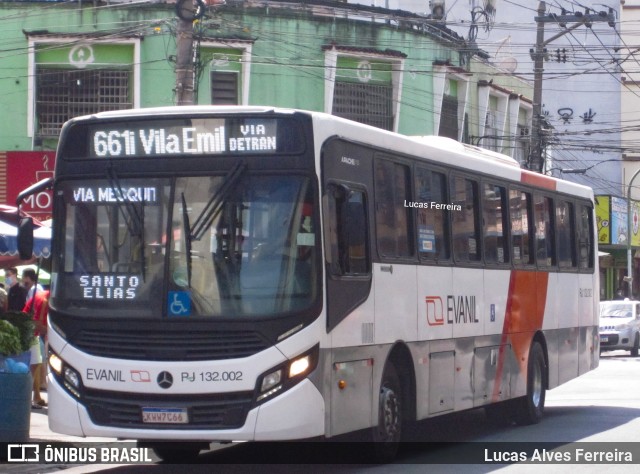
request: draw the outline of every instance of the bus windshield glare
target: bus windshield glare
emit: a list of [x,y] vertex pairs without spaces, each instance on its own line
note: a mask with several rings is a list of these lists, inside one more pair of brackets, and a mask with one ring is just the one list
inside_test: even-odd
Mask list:
[[113,175],[107,179],[64,183],[61,188],[64,199],[64,251],[60,256],[57,291],[51,296],[57,300],[57,307],[72,314],[117,317],[132,315],[147,317],[250,317],[271,316],[304,309],[310,306],[317,296],[317,243],[310,178],[293,175],[251,175],[237,166],[226,175],[149,179],[121,179]]

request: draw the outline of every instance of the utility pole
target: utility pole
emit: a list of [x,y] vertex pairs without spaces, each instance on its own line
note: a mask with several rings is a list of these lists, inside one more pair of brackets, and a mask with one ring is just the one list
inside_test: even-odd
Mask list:
[[538,20],[538,18],[543,17],[546,10],[546,5],[544,1],[540,1],[538,7],[536,20],[537,24],[537,31],[534,58],[534,82],[532,120],[531,140],[530,153],[529,168],[539,172],[542,172],[542,148],[541,135],[542,113],[542,85],[544,66],[544,22]]
[[194,105],[194,28],[193,24],[194,20],[201,18],[204,14],[205,5],[203,0],[177,0],[176,5],[176,12],[178,19],[176,33],[177,37],[176,42],[176,65],[175,69],[176,77],[175,91],[176,99],[176,105]]
[[[546,6],[545,1],[540,1],[535,19],[537,26],[537,31],[535,49],[530,50],[531,55],[534,62],[534,83],[530,157],[527,168],[542,173],[544,162],[543,156],[542,105],[542,96],[544,61],[547,56],[546,46],[550,43],[583,25],[590,28],[593,22],[608,22],[609,26],[615,27],[615,15],[611,8],[608,13],[603,11],[593,14],[589,14],[588,7],[584,13],[579,12],[569,13],[563,9],[560,15],[552,14],[545,16]],[[544,23],[554,23],[566,29],[545,40]],[[567,27],[568,22],[571,26]]]

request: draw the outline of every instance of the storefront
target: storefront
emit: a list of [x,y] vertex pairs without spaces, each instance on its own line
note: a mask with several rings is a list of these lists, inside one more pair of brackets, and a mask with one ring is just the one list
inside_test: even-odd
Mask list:
[[[25,189],[43,179],[53,176],[56,152],[52,151],[0,151],[0,199],[0,203],[15,207],[18,194]],[[22,205],[21,209],[41,221],[51,219],[52,201],[51,191],[43,191],[29,197]]]
[[[614,299],[621,292],[624,297],[640,296],[640,233],[639,229],[640,219],[640,202],[635,201],[631,202],[631,233],[628,228],[627,199],[606,195],[598,195],[596,199],[596,219],[598,232],[600,275],[600,300],[607,300]],[[631,236],[631,261],[632,277],[631,281],[627,278],[629,235]]]

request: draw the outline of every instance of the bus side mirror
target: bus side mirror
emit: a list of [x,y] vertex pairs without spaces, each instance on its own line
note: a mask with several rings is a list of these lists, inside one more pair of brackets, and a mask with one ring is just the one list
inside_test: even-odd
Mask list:
[[33,255],[34,237],[33,233],[34,229],[33,219],[29,217],[24,217],[19,220],[17,242],[20,259],[25,260],[31,259]]

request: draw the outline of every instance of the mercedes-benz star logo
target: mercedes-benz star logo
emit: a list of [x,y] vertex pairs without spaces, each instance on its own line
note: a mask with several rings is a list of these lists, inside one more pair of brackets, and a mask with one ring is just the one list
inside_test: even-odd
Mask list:
[[159,374],[157,378],[157,382],[160,387],[164,389],[167,389],[171,387],[173,383],[173,377],[170,372],[164,371]]

